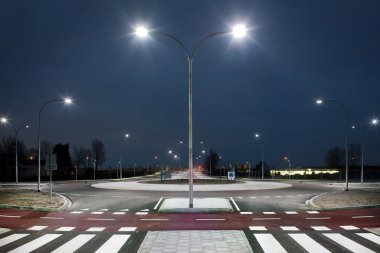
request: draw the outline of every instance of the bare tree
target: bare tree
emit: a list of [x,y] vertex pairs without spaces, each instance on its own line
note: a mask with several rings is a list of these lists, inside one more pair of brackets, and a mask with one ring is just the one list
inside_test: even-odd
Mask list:
[[[7,153],[7,154],[9,158],[15,156],[16,149],[16,140],[15,136],[7,136],[9,137],[4,137],[2,138],[0,147],[1,147],[0,151]],[[26,148],[25,144],[21,141],[18,140],[18,154],[20,158],[24,159],[25,157],[26,152]],[[14,161],[11,159],[9,159],[9,161]]]
[[350,164],[351,166],[355,166],[361,159],[361,145],[355,143],[351,143],[349,147],[349,154]]
[[73,163],[77,168],[86,167],[86,158],[87,154],[86,150],[82,147],[79,148],[75,147],[74,146],[73,153],[73,157],[72,161]]
[[98,165],[99,165],[103,164],[106,160],[106,155],[105,148],[103,142],[97,139],[94,139],[92,142],[91,149],[93,157],[91,158],[95,160],[95,168],[94,167],[95,171]]
[[335,148],[331,148],[326,154],[325,159],[326,166],[330,168],[339,168],[343,166],[343,160],[345,152],[342,148],[337,147],[333,147]]

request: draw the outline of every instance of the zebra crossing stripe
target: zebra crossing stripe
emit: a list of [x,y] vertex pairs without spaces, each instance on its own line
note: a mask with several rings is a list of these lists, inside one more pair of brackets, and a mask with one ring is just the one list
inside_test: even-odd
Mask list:
[[131,236],[129,235],[114,235],[104,243],[95,253],[113,253],[113,252],[117,253],[125,243],[128,239]]
[[55,230],[56,231],[71,231],[75,229],[75,227],[61,227]]
[[90,240],[96,235],[94,234],[82,234],[75,237],[58,248],[52,252],[50,253],[70,253],[74,252]]
[[48,227],[46,226],[35,226],[28,228],[28,230],[39,231],[43,230],[44,229]]
[[287,231],[299,231],[299,229],[297,227],[293,226],[280,226],[282,230]]
[[0,240],[0,247],[1,247],[8,244],[20,239],[24,237],[30,235],[28,234],[13,234],[11,235],[10,235],[1,239]]
[[113,214],[118,215],[123,215],[127,212],[113,212]]
[[356,227],[351,225],[347,225],[349,226],[339,226],[342,228],[346,230],[358,230],[360,229]]
[[136,227],[122,227],[117,231],[122,232],[132,232],[136,230]]
[[255,231],[266,231],[267,230],[265,226],[249,226],[249,229]]
[[311,253],[332,253],[307,235],[305,234],[298,233],[296,234],[290,234],[288,235],[292,238],[308,252]]
[[27,253],[31,252],[48,243],[61,236],[63,234],[46,234],[36,239],[17,248],[13,250],[8,252],[9,253]]
[[373,251],[367,248],[340,234],[336,233],[323,233],[323,235],[327,237],[336,243],[347,249],[352,252],[357,253],[375,253],[375,251]]
[[380,245],[380,236],[374,235],[376,234],[368,233],[356,233],[357,235],[362,237],[375,243],[379,245]]
[[317,211],[307,211],[307,213],[312,214],[319,214],[319,212]]
[[311,226],[312,229],[316,231],[329,231],[332,229],[327,228],[329,227],[323,226]]
[[106,228],[104,227],[92,227],[86,230],[88,232],[100,232],[104,230]]
[[270,234],[254,234],[255,237],[259,243],[261,247],[265,253],[287,253],[287,252],[275,238]]

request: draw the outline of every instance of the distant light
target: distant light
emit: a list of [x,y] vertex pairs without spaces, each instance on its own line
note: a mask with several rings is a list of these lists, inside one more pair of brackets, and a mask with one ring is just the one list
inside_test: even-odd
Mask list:
[[158,156],[155,156],[154,159],[158,159]]
[[322,104],[323,102],[323,100],[321,99],[319,99],[317,100],[316,101],[317,104]]
[[25,128],[29,128],[29,125],[26,125]]
[[69,105],[73,103],[73,100],[71,98],[67,97],[68,98],[64,98],[63,100],[65,104]]
[[2,121],[0,122],[4,124],[8,123],[8,119],[6,117],[2,117],[0,120]]
[[148,30],[147,28],[143,26],[140,26],[136,28],[135,31],[136,36],[143,38],[148,36]]
[[206,151],[204,150],[202,150],[202,152],[204,155]]
[[259,138],[260,136],[257,132],[255,135],[256,138]]
[[129,134],[127,132],[125,135],[125,138],[129,138]]
[[171,153],[174,151],[170,150],[168,152],[169,154],[173,154]]
[[235,26],[234,25],[232,32],[233,36],[236,38],[241,38],[245,36],[247,32],[247,27],[246,29],[245,25],[240,24]]
[[177,159],[179,157],[176,155],[174,155],[174,158]]
[[353,125],[351,128],[354,129],[357,127]]
[[285,155],[284,160],[288,160],[288,157],[286,156]]
[[372,125],[377,125],[378,123],[378,119],[373,119],[371,122]]
[[181,140],[178,142],[181,144],[183,144],[183,141]]
[[205,142],[201,141],[200,144],[203,145],[203,143]]

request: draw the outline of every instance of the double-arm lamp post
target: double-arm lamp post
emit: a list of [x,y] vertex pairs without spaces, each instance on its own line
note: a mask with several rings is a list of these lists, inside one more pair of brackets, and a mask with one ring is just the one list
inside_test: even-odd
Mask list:
[[41,131],[41,119],[42,111],[45,107],[47,105],[51,103],[58,102],[62,102],[66,105],[69,105],[73,103],[73,100],[70,98],[55,98],[57,99],[52,99],[47,101],[41,106],[39,111],[38,126],[38,191],[40,191],[41,173],[41,143],[40,139]]
[[340,101],[336,100],[330,100],[332,99],[326,100],[319,99],[315,102],[319,105],[323,104],[324,103],[334,103],[339,105],[343,111],[344,112],[345,122],[345,177],[346,189],[344,190],[348,191],[348,161],[349,157],[348,152],[348,113],[346,108]]
[[124,139],[128,139],[129,138],[129,134],[127,133],[123,135],[122,136],[120,140],[120,144],[119,151],[120,149],[119,159],[120,173],[119,171],[120,175],[120,181],[122,178],[122,143]]
[[13,126],[13,124],[11,124],[7,118],[3,117],[2,119],[1,117],[1,123],[4,124],[9,124],[12,128],[14,132],[15,136],[15,181],[17,185],[18,183],[18,133],[21,128],[29,128],[29,126],[27,125],[21,125],[17,127]]
[[193,127],[192,116],[192,66],[195,54],[202,44],[212,38],[218,37],[226,35],[232,35],[237,38],[241,38],[245,36],[247,31],[246,27],[243,25],[236,25],[232,31],[220,32],[212,33],[202,38],[191,51],[185,46],[183,42],[173,35],[168,33],[156,31],[151,31],[146,28],[141,26],[136,28],[135,35],[139,37],[146,37],[150,34],[157,35],[161,35],[166,37],[176,42],[183,50],[185,54],[188,64],[188,102],[189,120],[188,124],[189,134],[188,150],[189,162],[189,208],[193,208],[193,132],[192,125]]

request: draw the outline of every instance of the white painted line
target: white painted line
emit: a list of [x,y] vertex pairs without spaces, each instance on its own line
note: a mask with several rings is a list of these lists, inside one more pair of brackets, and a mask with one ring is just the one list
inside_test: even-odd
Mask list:
[[9,218],[19,218],[22,216],[18,216],[6,215],[0,215],[0,217]]
[[263,214],[268,215],[272,215],[277,213],[274,212],[263,212]]
[[340,245],[345,248],[354,253],[375,253],[375,252],[359,244],[352,240],[347,238],[340,234],[336,233],[323,233],[323,235],[327,237],[336,243]]
[[130,210],[128,209],[122,209],[124,210],[120,210],[118,211],[124,212],[128,212]]
[[280,226],[282,230],[287,231],[299,231],[299,229],[297,227],[293,226]]
[[27,253],[31,252],[61,236],[63,234],[46,234],[36,239],[17,248],[13,250],[8,252],[9,253],[18,253],[22,252],[23,253]]
[[362,237],[375,243],[379,245],[380,245],[380,236],[378,236],[372,233],[356,233],[357,235]]
[[170,219],[164,218],[152,218],[148,219],[139,219],[142,221],[167,221]]
[[8,244],[20,239],[24,237],[30,235],[28,234],[13,234],[11,235],[10,235],[1,239],[0,240],[0,247],[1,247]]
[[122,227],[117,231],[122,232],[132,232],[136,230],[136,227]]
[[149,212],[151,210],[147,209],[144,209],[139,211],[143,212]]
[[353,216],[352,218],[356,219],[365,218],[372,218],[375,216]]
[[0,234],[2,234],[7,232],[11,230],[12,229],[5,228],[1,228],[0,226]]
[[319,212],[317,211],[307,211],[307,213],[312,214],[319,214]]
[[279,220],[282,218],[254,218],[251,220]]
[[92,232],[100,232],[104,230],[106,228],[104,227],[92,227],[88,229],[85,231]]
[[75,227],[61,227],[55,230],[56,231],[71,231],[75,229]]
[[60,220],[65,219],[62,217],[39,217],[42,219],[47,219]]
[[26,230],[39,231],[40,231],[48,227],[46,226],[34,226],[29,228]]
[[301,234],[297,233],[298,234],[290,234],[288,235],[292,238],[308,252],[311,253],[330,253],[330,251],[305,234]]
[[156,210],[163,198],[162,196],[157,203],[154,208],[154,210]]
[[100,197],[102,196],[94,195],[88,195],[86,196],[93,197]]
[[322,220],[331,219],[331,217],[308,217],[310,218],[306,218],[304,219],[315,220]]
[[95,236],[95,234],[82,234],[75,237],[58,248],[51,253],[72,253],[79,249],[79,248],[85,244]]
[[223,221],[227,219],[206,219],[208,218],[204,219],[202,219],[200,218],[195,220],[200,221]]
[[287,252],[275,238],[270,234],[254,234],[255,237],[259,243],[261,247],[265,253],[287,253]]
[[95,253],[117,253],[125,243],[128,239],[131,236],[129,235],[114,235],[104,243]]
[[91,212],[91,214],[96,214],[96,215],[105,213],[101,211],[94,211],[96,212]]
[[262,226],[249,226],[249,229],[253,231],[266,231],[267,230],[266,227]]
[[123,215],[127,212],[113,212],[113,214],[118,215]]
[[240,211],[240,209],[235,202],[232,197],[230,199],[231,201],[234,205],[237,211]]
[[103,212],[108,211],[108,209],[101,209],[98,211]]
[[240,212],[240,214],[245,215],[253,214],[253,212]]
[[240,199],[244,198],[242,197],[236,197],[234,198]]
[[350,225],[346,226],[339,226],[345,230],[359,230],[360,228]]
[[76,214],[80,214],[84,212],[82,211],[73,211],[69,213]]
[[149,213],[147,212],[136,212],[135,215],[146,215]]
[[257,196],[252,196],[249,198],[255,199],[256,197]]
[[275,196],[275,198],[281,198],[283,196]]
[[85,211],[89,211],[91,209],[87,208],[83,208],[85,209],[80,209],[78,210]]
[[116,219],[104,218],[89,218],[86,220],[99,221],[113,221]]
[[294,211],[285,211],[286,214],[298,214],[298,212]]
[[312,229],[316,231],[329,231],[332,229],[327,228],[329,227],[323,226],[311,226]]

